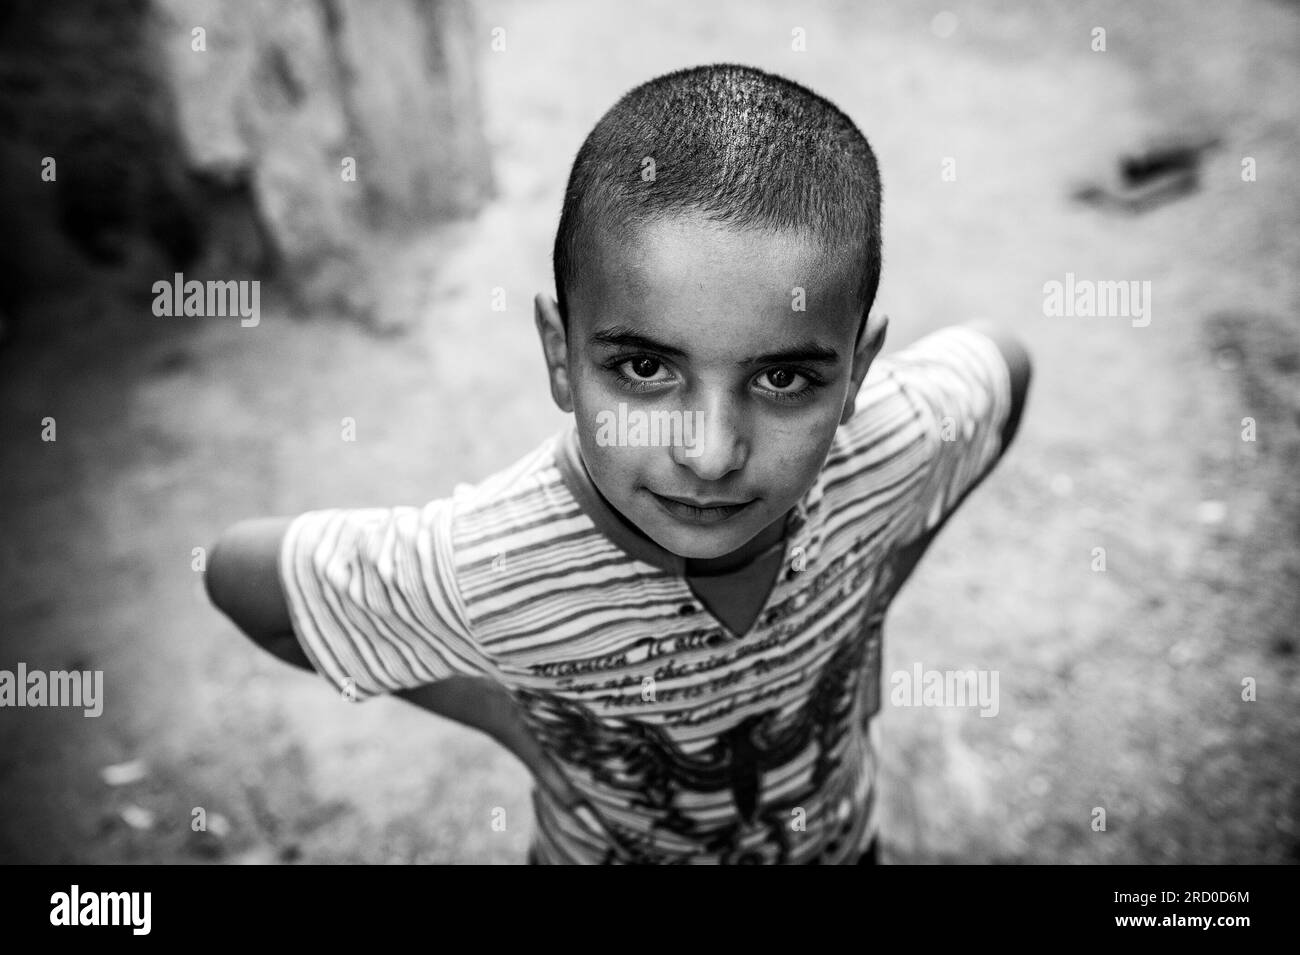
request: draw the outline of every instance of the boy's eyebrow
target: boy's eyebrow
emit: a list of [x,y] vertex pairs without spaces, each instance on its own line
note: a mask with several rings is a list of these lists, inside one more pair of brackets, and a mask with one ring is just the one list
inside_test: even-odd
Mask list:
[[[806,341],[776,352],[741,359],[739,364],[747,366],[798,362],[812,364],[831,365],[839,362],[839,355],[836,350],[813,341]],[[624,348],[637,348],[676,358],[690,357],[683,350],[630,330],[625,326],[616,326],[611,328],[593,333],[588,340],[590,344]]]

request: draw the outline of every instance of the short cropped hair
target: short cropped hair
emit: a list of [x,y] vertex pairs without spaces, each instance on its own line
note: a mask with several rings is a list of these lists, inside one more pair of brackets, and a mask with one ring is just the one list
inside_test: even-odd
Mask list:
[[794,82],[749,66],[721,64],[682,69],[653,79],[626,93],[598,122],[579,149],[568,180],[553,255],[559,313],[568,329],[567,292],[578,280],[598,237],[623,234],[638,226],[690,212],[736,228],[791,229],[817,241],[838,263],[854,256],[861,269],[855,291],[865,319],[875,298],[881,270],[881,187],[875,155],[858,127],[832,103]]

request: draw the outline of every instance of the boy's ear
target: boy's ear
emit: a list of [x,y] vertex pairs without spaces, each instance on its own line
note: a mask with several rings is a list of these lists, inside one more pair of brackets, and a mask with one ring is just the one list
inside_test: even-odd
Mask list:
[[870,366],[883,347],[889,322],[888,316],[882,313],[871,313],[868,317],[863,327],[854,352],[851,382],[840,424],[848,423],[854,412],[856,399]]
[[544,294],[540,293],[535,296],[535,322],[544,353],[552,397],[558,407],[565,412],[574,412],[567,365],[567,335],[555,300]]

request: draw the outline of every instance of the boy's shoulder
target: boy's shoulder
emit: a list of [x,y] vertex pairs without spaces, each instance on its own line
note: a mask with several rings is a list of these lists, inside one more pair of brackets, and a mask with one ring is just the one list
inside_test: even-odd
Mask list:
[[[556,464],[564,431],[557,431],[508,465],[476,481],[456,483],[451,497],[459,515],[484,512],[503,507],[516,506],[535,497],[538,489],[555,484],[559,477]],[[538,500],[532,500],[532,506],[537,506]]]
[[448,502],[451,512],[452,542],[460,564],[473,564],[484,547],[502,548],[504,540],[513,540],[515,550],[527,539],[543,540],[556,532],[555,525],[580,517],[581,510],[561,475],[560,458],[567,431],[561,430],[551,435],[512,463],[474,482],[457,483]]
[[566,476],[576,441],[572,422],[508,466],[474,483],[458,484],[447,504],[450,512],[446,526],[447,544],[456,582],[470,616],[476,624],[494,619],[525,601],[561,599],[572,589],[590,588],[590,574],[597,567],[619,578],[614,564],[634,565],[635,561],[602,535],[598,525],[571,485],[574,479]]
[[995,345],[987,337],[964,326],[949,326],[927,334],[897,351],[882,356],[873,363],[857,397],[853,416],[837,430],[835,442],[827,462],[828,468],[850,456],[876,458],[909,443],[944,437],[934,426],[948,423],[932,420],[934,412],[950,410],[945,404],[966,404],[970,410],[990,410],[983,407],[1002,387],[998,379],[1005,376],[1006,366]]
[[960,495],[995,462],[1002,449],[1001,433],[1010,411],[1009,368],[994,340],[966,326],[949,326],[929,334],[873,363],[861,388],[852,417],[838,429],[821,475],[828,513],[839,524],[917,528],[934,522],[936,512],[950,510]]

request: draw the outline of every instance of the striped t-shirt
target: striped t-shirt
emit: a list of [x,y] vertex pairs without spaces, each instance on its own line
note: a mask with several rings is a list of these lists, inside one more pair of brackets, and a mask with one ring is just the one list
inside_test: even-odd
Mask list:
[[310,511],[293,520],[282,546],[280,568],[295,630],[315,668],[347,695],[359,699],[459,675],[487,676],[509,688],[544,749],[595,813],[574,813],[537,788],[534,854],[542,863],[839,863],[855,861],[875,835],[875,757],[869,729],[880,704],[882,620],[898,585],[893,565],[900,550],[936,526],[997,459],[1011,401],[1008,369],[993,340],[965,327],[939,331],[872,366],[850,421],[839,428],[823,469],[787,520],[782,565],[750,631],[734,634],[700,601],[677,560],[598,519],[572,429],[556,434],[511,467],[422,507]]

